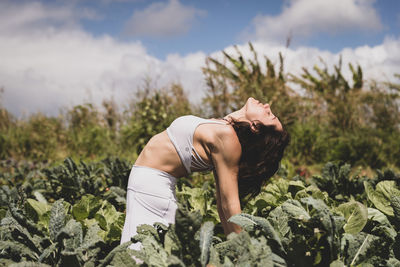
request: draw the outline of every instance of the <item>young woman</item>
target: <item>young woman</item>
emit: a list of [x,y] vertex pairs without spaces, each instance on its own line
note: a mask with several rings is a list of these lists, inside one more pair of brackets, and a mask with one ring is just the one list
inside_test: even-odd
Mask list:
[[[223,228],[226,235],[232,232],[240,232],[240,227],[226,221],[232,216],[241,212],[240,199],[246,196],[254,197],[259,193],[261,187],[278,169],[283,152],[289,141],[289,134],[284,130],[280,121],[272,112],[268,104],[263,104],[254,98],[250,97],[242,108],[228,115],[222,119],[213,119],[209,120],[190,115],[177,118],[166,130],[152,137],[140,154],[132,168],[128,182],[127,197],[126,219],[120,243],[128,242],[136,233],[136,227],[141,224],[151,224],[155,222],[174,223],[175,213],[177,208],[175,190],[176,179],[187,175],[195,171],[202,171],[213,170],[216,184],[216,198],[218,211]],[[140,249],[140,243],[135,243],[129,248]]]

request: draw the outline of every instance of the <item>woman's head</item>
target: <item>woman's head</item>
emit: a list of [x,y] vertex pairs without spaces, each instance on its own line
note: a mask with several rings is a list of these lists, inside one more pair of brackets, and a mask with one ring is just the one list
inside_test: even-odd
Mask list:
[[257,128],[262,125],[269,126],[274,126],[279,131],[283,130],[282,124],[277,117],[273,114],[269,104],[268,103],[264,104],[254,98],[250,97],[246,102],[239,112],[240,116],[237,120],[249,122],[253,131],[257,131]]
[[231,123],[237,135],[241,145],[242,153],[239,168],[239,194],[241,199],[247,196],[254,197],[260,192],[261,187],[269,178],[273,176],[278,169],[285,149],[289,143],[290,137],[288,132],[284,130],[279,120],[272,112],[268,104],[262,104],[253,98],[249,98],[242,110],[242,116],[238,118],[231,117]]

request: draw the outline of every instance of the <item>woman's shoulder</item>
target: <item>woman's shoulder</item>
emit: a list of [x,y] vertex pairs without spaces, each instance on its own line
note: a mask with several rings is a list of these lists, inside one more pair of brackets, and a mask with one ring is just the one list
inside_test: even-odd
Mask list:
[[207,138],[206,142],[210,145],[215,148],[223,148],[228,146],[234,148],[234,149],[239,148],[240,148],[240,143],[235,131],[231,125],[227,124],[215,124],[207,130]]

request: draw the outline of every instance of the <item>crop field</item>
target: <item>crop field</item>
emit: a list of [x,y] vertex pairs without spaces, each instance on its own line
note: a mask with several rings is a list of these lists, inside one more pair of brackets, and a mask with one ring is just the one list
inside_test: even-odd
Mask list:
[[63,164],[49,168],[32,168],[32,166],[2,161],[3,173],[1,179],[7,182],[1,186],[0,215],[1,220],[0,263],[4,266],[94,266],[135,266],[132,256],[136,256],[149,266],[255,266],[400,266],[400,176],[389,170],[378,172],[375,177],[360,176],[356,173],[351,174],[349,165],[326,164],[320,174],[307,179],[301,176],[286,177],[285,168],[281,168],[279,175],[273,178],[256,198],[244,203],[243,213],[229,219],[244,229],[240,234],[231,233],[226,239],[220,225],[214,196],[215,192],[210,173],[202,177],[203,183],[193,187],[185,178],[179,182],[177,191],[180,207],[176,213],[176,225],[165,225],[158,223],[153,226],[143,225],[132,241],[142,241],[143,247],[139,253],[126,248],[130,243],[118,245],[124,221],[126,184],[131,164],[115,159],[108,159],[90,164],[77,163],[67,158]]
[[127,249],[129,243],[118,245],[124,221],[126,185],[131,163],[115,159],[108,159],[88,164],[75,162],[68,158],[62,164],[52,167],[34,166],[28,162],[22,163],[2,161],[2,181],[0,205],[1,230],[0,245],[0,265],[8,266],[136,266],[132,256],[143,260],[142,265],[155,266],[361,266],[400,266],[400,176],[389,170],[379,172],[373,177],[362,176],[358,173],[352,173],[349,165],[328,163],[323,168],[322,172],[307,179],[302,176],[286,177],[285,167],[271,180],[257,197],[243,204],[243,213],[229,219],[244,229],[240,234],[233,233],[225,237],[219,222],[214,195],[215,191],[210,173],[201,175],[202,184],[193,185],[185,178],[177,184],[177,195],[180,205],[176,215],[176,225],[166,225],[157,222],[154,226],[143,225],[132,241],[141,241],[144,247],[138,252]]
[[[224,54],[224,60],[209,58],[203,71],[207,85],[207,91],[200,104],[190,103],[181,85],[175,83],[166,88],[156,88],[146,85],[135,94],[129,107],[122,111],[113,100],[105,100],[100,108],[88,103],[76,106],[54,118],[38,113],[23,119],[15,117],[0,104],[0,266],[173,266],[395,266],[400,266],[400,84],[367,80],[363,75],[361,66],[347,65],[352,78],[346,79],[342,73],[341,61],[332,68],[322,64],[297,76],[284,72],[284,58],[280,54],[280,61],[274,65],[267,57],[261,62],[250,42],[251,59],[247,59],[238,50],[236,55]],[[244,229],[240,234],[224,235],[216,207],[214,178],[211,173],[199,173],[178,179],[176,190],[179,206],[174,225],[142,225],[130,242],[120,245],[121,231],[125,220],[126,188],[131,168],[141,150],[153,135],[162,131],[178,116],[192,114],[207,118],[219,118],[240,107],[250,95],[264,103],[268,102],[292,137],[278,173],[271,178],[254,199],[242,199],[242,213],[228,219]],[[127,248],[132,242],[141,242],[144,246],[139,252]],[[301,92],[292,88],[301,88]]]

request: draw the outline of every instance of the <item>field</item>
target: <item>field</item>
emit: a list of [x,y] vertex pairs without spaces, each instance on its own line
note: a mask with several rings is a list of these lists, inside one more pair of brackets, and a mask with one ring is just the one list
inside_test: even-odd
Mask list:
[[25,266],[134,266],[133,255],[143,260],[148,266],[203,266],[207,264],[217,266],[400,266],[400,176],[388,170],[371,178],[351,172],[350,165],[327,163],[320,174],[306,179],[302,176],[287,177],[284,166],[256,198],[243,204],[243,214],[232,217],[230,221],[242,226],[245,231],[225,237],[219,222],[214,195],[215,191],[210,173],[197,178],[203,184],[191,185],[187,179],[182,179],[177,186],[177,194],[180,204],[175,225],[142,226],[134,240],[142,242],[143,248],[139,253],[125,249],[130,244],[118,245],[124,221],[125,189],[131,163],[112,158],[89,164],[77,163],[67,158],[63,164],[53,167],[34,168],[30,165],[2,161],[3,179],[8,182],[1,187],[0,216],[1,220],[0,263],[5,267],[17,262],[36,262]]
[[[206,95],[199,106],[190,103],[181,86],[173,83],[169,88],[153,88],[149,82],[133,97],[131,105],[121,112],[113,100],[105,100],[101,109],[89,103],[74,107],[57,117],[48,117],[38,113],[23,119],[16,118],[0,105],[0,266],[136,266],[132,256],[142,260],[144,266],[394,266],[400,266],[400,130],[399,85],[365,80],[360,66],[348,65],[353,77],[350,81],[343,77],[341,62],[331,70],[326,66],[317,66],[312,70],[304,69],[302,76],[295,76],[284,72],[284,58],[276,65],[267,58],[262,65],[253,49],[253,59],[245,59],[238,50],[236,55],[225,54],[226,64],[209,57],[207,67],[203,70],[208,87]],[[291,134],[291,141],[279,171],[267,184],[255,199],[242,199],[242,213],[229,219],[245,230],[239,234],[224,235],[216,209],[214,179],[211,173],[194,174],[179,180],[177,187],[179,206],[174,225],[143,225],[131,242],[142,241],[143,249],[138,252],[127,249],[128,244],[119,245],[124,219],[126,188],[130,169],[136,157],[151,136],[165,129],[175,117],[185,114],[193,114],[205,117],[220,117],[241,106],[248,96],[253,96],[263,102],[268,102]],[[292,88],[294,83],[303,89],[301,94]]]

